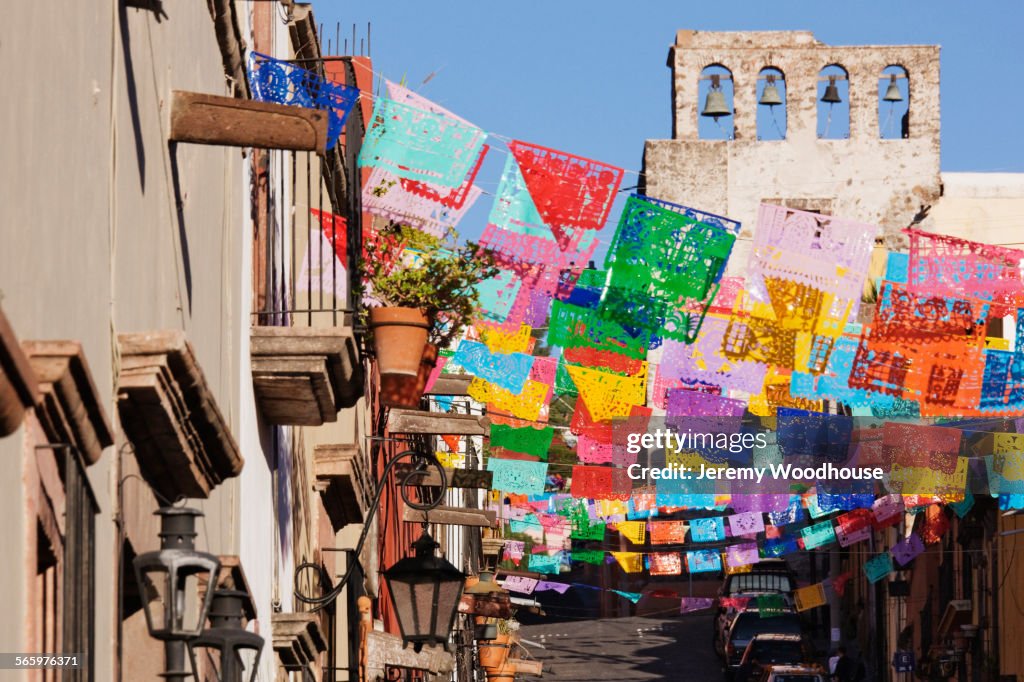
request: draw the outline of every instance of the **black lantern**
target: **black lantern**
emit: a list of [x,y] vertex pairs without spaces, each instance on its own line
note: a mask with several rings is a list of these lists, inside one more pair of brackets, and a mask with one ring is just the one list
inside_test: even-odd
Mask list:
[[220,561],[213,555],[195,550],[195,519],[203,513],[191,508],[164,507],[155,512],[161,519],[161,549],[139,555],[133,561],[150,636],[165,642],[166,670],[164,676],[168,679],[185,679],[191,676],[185,668],[185,642],[198,636],[203,628],[214,592],[209,588],[204,596],[200,596],[200,585],[214,585],[220,568]]
[[448,561],[435,555],[435,549],[440,545],[425,531],[413,545],[415,556],[404,558],[383,572],[402,635],[404,645],[412,643],[416,652],[420,651],[425,644],[446,645],[456,617],[466,576]]
[[[426,531],[424,522],[424,532],[414,544],[414,556],[404,558],[382,573],[387,584],[405,645],[412,643],[418,653],[425,644],[446,645],[456,618],[466,576],[445,559],[435,556],[434,550],[439,546]],[[402,460],[413,459],[413,466],[402,478],[398,489],[407,508],[423,512],[436,508],[446,497],[448,481],[445,469],[432,453],[408,450],[396,455],[388,461],[380,475],[360,536],[353,551],[356,556],[361,554],[387,482],[387,478]],[[350,561],[345,572],[328,593],[319,596],[303,593],[301,577],[305,571],[313,571],[322,586],[332,582],[320,564],[306,561],[295,568],[295,599],[319,610],[339,597],[351,578],[358,562]],[[410,492],[421,488],[422,478],[428,475],[433,468],[439,481],[436,492],[425,500]]]
[[[245,629],[242,624],[244,604],[248,594],[235,590],[216,590],[209,613],[210,625],[195,639],[190,642],[189,647],[193,667],[198,677],[200,668],[199,661],[205,661],[213,674],[206,677],[217,682],[251,682],[255,680],[264,639],[258,635]],[[247,652],[244,659],[243,652]]]

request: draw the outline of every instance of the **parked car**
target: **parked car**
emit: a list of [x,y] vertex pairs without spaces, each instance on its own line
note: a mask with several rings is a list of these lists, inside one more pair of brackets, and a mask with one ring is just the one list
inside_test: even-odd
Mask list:
[[759,682],[764,670],[775,665],[811,665],[815,663],[815,653],[811,642],[802,634],[786,634],[771,632],[755,634],[749,642],[742,656],[735,679],[736,682]]
[[[747,607],[735,605],[735,602],[728,604],[720,603],[715,615],[714,626],[713,647],[719,657],[723,657],[729,629],[736,615],[746,609]],[[731,595],[735,600],[749,600],[750,608],[756,609],[756,598],[767,592],[751,592]],[[782,594],[783,606],[788,610],[795,610],[795,600],[791,594]]]
[[796,587],[796,574],[783,558],[768,558],[760,561],[745,572],[726,575],[719,590],[719,602],[714,621],[713,646],[718,656],[723,657],[728,630],[737,612],[742,610],[734,605],[735,600],[752,599],[765,594],[782,594],[787,607],[793,605],[793,594]]
[[828,682],[828,677],[826,673],[821,667],[802,665],[798,666],[782,665],[777,665],[766,668],[762,673],[759,682]]
[[746,647],[756,635],[769,633],[803,635],[803,629],[798,613],[791,611],[769,617],[762,617],[761,613],[755,608],[745,610],[737,614],[730,627],[725,642],[725,663],[727,672],[735,673],[739,666]]

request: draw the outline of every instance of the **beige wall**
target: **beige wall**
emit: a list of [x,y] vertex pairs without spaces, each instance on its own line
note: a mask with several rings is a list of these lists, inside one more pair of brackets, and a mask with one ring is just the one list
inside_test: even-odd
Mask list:
[[942,173],[943,195],[935,204],[924,224],[927,229],[967,239],[1017,248],[1024,248],[1024,173]]
[[[0,27],[0,59],[10,66],[3,71],[5,104],[0,110],[0,172],[0,284],[6,313],[21,339],[76,339],[82,342],[108,417],[115,422],[116,333],[176,327],[186,330],[223,414],[237,430],[239,409],[240,333],[248,327],[246,302],[240,294],[244,208],[242,150],[181,145],[175,149],[167,144],[168,110],[172,88],[226,95],[224,71],[212,21],[205,4],[163,3],[168,15],[158,22],[151,12],[121,8],[118,0],[83,3],[18,3],[10,6]],[[102,511],[97,522],[96,679],[114,679],[112,654],[116,616],[113,515],[117,452],[111,448],[88,472]],[[0,613],[24,614],[22,585],[29,579],[21,568],[30,521],[25,518],[19,462],[24,441],[21,432],[0,441],[0,457],[6,465],[0,480],[0,502],[6,523],[0,525],[0,543],[7,555],[0,565]],[[230,522],[237,506],[235,483],[228,482],[201,504],[209,516],[201,527],[200,546],[221,554],[238,551]],[[124,483],[134,519],[147,526],[154,501],[134,479]],[[25,635],[17,618],[0,618],[0,649],[19,652]],[[139,544],[157,541],[151,527],[138,528]]]

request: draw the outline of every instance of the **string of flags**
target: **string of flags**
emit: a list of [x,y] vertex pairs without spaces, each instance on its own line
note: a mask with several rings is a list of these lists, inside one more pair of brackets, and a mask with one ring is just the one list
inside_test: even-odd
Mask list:
[[[395,82],[377,95],[358,161],[368,176],[362,191],[362,209],[379,220],[363,232],[389,266],[414,261],[419,248],[452,232],[484,193],[477,184],[485,157],[501,143],[508,151],[479,244],[493,253],[501,272],[477,287],[482,303],[477,322],[453,348],[443,350],[428,385],[447,372],[473,375],[468,395],[485,406],[492,423],[486,467],[492,476],[492,501],[507,537],[504,560],[552,577],[575,564],[615,562],[626,574],[673,575],[741,570],[771,556],[864,542],[874,531],[903,523],[902,539],[865,560],[862,575],[873,583],[908,565],[948,530],[950,514],[967,515],[978,493],[993,496],[1001,509],[1024,509],[1024,345],[1022,338],[1024,251],[909,228],[906,251],[880,253],[878,225],[766,204],[760,206],[748,262],[735,263],[734,247],[742,225],[733,219],[643,194],[627,196],[602,263],[589,267],[623,181],[624,169],[577,154],[494,135]],[[639,456],[615,438],[614,419],[640,433],[656,418],[735,431],[752,415],[774,439],[750,450],[750,459],[762,467],[782,463],[792,451],[810,452],[824,462],[844,447],[859,465],[884,467],[885,481],[836,491],[816,480],[798,491],[737,483],[730,490],[676,479],[639,484],[626,474]],[[249,65],[256,98],[329,110],[332,146],[360,92],[263,55],[252,54]],[[667,465],[728,468],[728,457],[706,448],[665,452]],[[860,440],[852,421],[824,413],[827,400],[880,423],[872,438]],[[814,608],[834,586],[811,585],[796,591],[797,608]],[[438,446],[441,461],[463,467],[460,437],[447,437]],[[345,227],[340,217],[316,214],[323,235]],[[555,403],[572,410],[566,428],[549,423]],[[554,580],[512,584],[538,591],[570,589]],[[614,532],[636,550],[595,548]],[[704,602],[683,599],[681,610],[704,608]],[[551,456],[555,450],[573,452],[574,461]],[[452,398],[437,398],[438,406],[452,408]],[[699,518],[669,518],[682,510]],[[726,276],[731,263],[744,277]]]
[[563,596],[571,589],[610,592],[628,600],[635,604],[645,597],[660,600],[678,600],[680,614],[691,613],[716,607],[725,610],[742,610],[754,602],[761,617],[766,619],[788,613],[790,605],[801,613],[828,604],[830,594],[842,596],[851,577],[849,572],[836,577],[794,589],[791,605],[783,594],[771,594],[719,597],[715,598],[684,596],[678,590],[663,587],[642,592],[635,592],[601,587],[579,582],[559,582],[518,575],[507,575],[499,579],[499,583],[508,591],[519,594],[535,596],[539,593],[553,592]]

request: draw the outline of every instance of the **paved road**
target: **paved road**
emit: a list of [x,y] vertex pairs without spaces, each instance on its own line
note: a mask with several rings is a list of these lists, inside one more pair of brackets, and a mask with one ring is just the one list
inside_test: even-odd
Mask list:
[[534,658],[544,661],[543,679],[547,682],[588,682],[596,680],[612,680],[624,682],[655,680],[672,680],[680,682],[720,682],[722,678],[720,664],[711,647],[712,618],[709,612],[668,618],[640,617],[571,621],[523,626],[521,632],[522,638],[545,645],[545,650],[526,644]]

